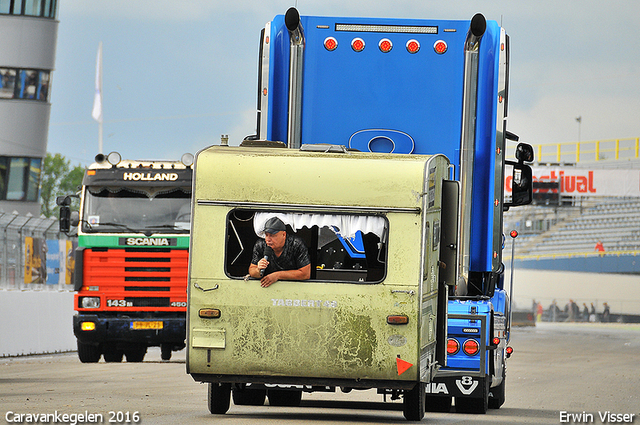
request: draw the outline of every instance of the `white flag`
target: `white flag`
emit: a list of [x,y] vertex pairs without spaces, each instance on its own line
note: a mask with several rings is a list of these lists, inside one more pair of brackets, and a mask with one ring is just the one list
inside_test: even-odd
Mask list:
[[97,56],[96,68],[95,87],[95,94],[92,115],[93,118],[101,124],[103,119],[102,112],[102,43],[100,41]]

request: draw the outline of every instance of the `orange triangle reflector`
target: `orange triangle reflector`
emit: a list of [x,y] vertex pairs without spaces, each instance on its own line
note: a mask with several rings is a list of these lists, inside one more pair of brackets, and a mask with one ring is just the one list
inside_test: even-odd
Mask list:
[[399,358],[396,358],[398,375],[400,375],[410,368],[410,367],[414,365],[410,363]]

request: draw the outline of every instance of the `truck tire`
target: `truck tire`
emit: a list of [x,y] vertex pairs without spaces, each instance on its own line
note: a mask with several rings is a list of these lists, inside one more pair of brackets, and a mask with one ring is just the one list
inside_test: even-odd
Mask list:
[[172,353],[172,346],[168,344],[162,344],[161,347],[161,359],[165,361],[167,361],[171,359]]
[[124,352],[127,362],[141,362],[143,361],[147,351],[147,346],[135,346],[128,349]]
[[403,398],[403,413],[406,420],[413,421],[420,421],[423,419],[425,412],[426,390],[425,384],[419,381],[412,390],[405,391]]
[[231,383],[209,383],[208,390],[208,407],[211,414],[225,414],[228,410],[230,406],[231,390]]
[[91,344],[83,343],[77,340],[78,356],[82,363],[94,363],[98,362],[102,354],[99,346]]
[[300,405],[302,397],[302,391],[290,390],[270,389],[266,392],[268,397],[270,406],[279,406],[296,407]]
[[242,388],[237,387],[232,389],[232,395],[234,404],[237,405],[262,406],[264,404],[266,396],[266,389],[255,389],[247,388],[243,386]]
[[123,351],[113,348],[109,347],[104,349],[103,355],[105,362],[122,362],[124,353]]
[[431,412],[442,412],[447,413],[450,411],[452,403],[452,396],[434,396],[427,394],[425,402],[425,407],[426,411]]
[[505,400],[505,394],[506,372],[506,368],[507,367],[503,368],[503,373],[502,380],[501,384],[494,388],[490,388],[490,394],[488,402],[488,407],[491,409],[498,409],[504,404]]

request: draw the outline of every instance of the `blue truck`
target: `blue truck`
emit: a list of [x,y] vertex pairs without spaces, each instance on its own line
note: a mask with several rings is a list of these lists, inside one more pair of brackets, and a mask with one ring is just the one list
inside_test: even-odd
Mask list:
[[[505,400],[506,361],[512,350],[508,345],[510,329],[509,295],[505,287],[502,253],[504,247],[503,214],[510,207],[531,203],[531,168],[525,163],[533,161],[532,147],[521,142],[515,149],[515,161],[507,160],[507,140],[517,141],[518,137],[506,130],[509,65],[509,39],[504,29],[478,13],[470,20],[437,20],[300,16],[294,7],[267,24],[261,34],[258,85],[257,133],[244,139],[244,146],[279,142],[295,150],[304,145],[324,145],[329,150],[340,144],[344,150],[412,155],[444,154],[450,161],[450,179],[443,196],[439,284],[445,289],[438,305],[448,313],[446,333],[438,335],[440,368],[426,391],[426,410],[449,411],[454,398],[456,412],[486,413],[487,408],[499,408]],[[511,174],[512,181],[505,199],[505,175]],[[348,252],[350,241],[340,240]]]

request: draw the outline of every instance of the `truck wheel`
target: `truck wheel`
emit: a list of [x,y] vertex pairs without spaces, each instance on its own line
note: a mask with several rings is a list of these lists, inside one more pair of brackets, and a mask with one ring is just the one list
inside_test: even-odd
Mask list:
[[255,389],[247,388],[243,386],[242,388],[233,388],[232,393],[233,401],[235,405],[241,405],[260,406],[264,405],[265,400],[266,396],[266,389]]
[[231,390],[231,383],[209,383],[208,392],[208,407],[211,414],[225,414],[228,410],[230,406]]
[[431,412],[443,412],[447,413],[450,411],[452,403],[452,396],[446,396],[442,397],[438,396],[433,396],[426,394],[425,407],[426,411]]
[[420,421],[423,419],[425,412],[425,407],[426,393],[425,384],[419,381],[410,391],[405,391],[403,399],[403,413],[406,420],[413,421]]
[[167,361],[171,359],[172,353],[172,346],[167,344],[162,344],[161,347],[161,359],[165,361]]
[[79,358],[82,363],[94,363],[98,362],[102,354],[99,346],[91,344],[84,343],[77,341],[78,354]]
[[127,349],[124,353],[126,357],[127,362],[142,362],[146,354],[147,350],[147,346],[142,346],[138,347],[134,347]]
[[106,348],[104,351],[103,355],[105,362],[122,362],[124,353],[120,350],[118,350],[114,348]]
[[505,394],[506,372],[504,367],[503,371],[503,375],[501,384],[494,388],[491,388],[488,403],[488,407],[491,409],[498,409],[504,404],[505,400]]
[[296,407],[300,405],[302,396],[302,391],[290,390],[269,389],[267,392],[268,397],[270,406],[279,406]]

